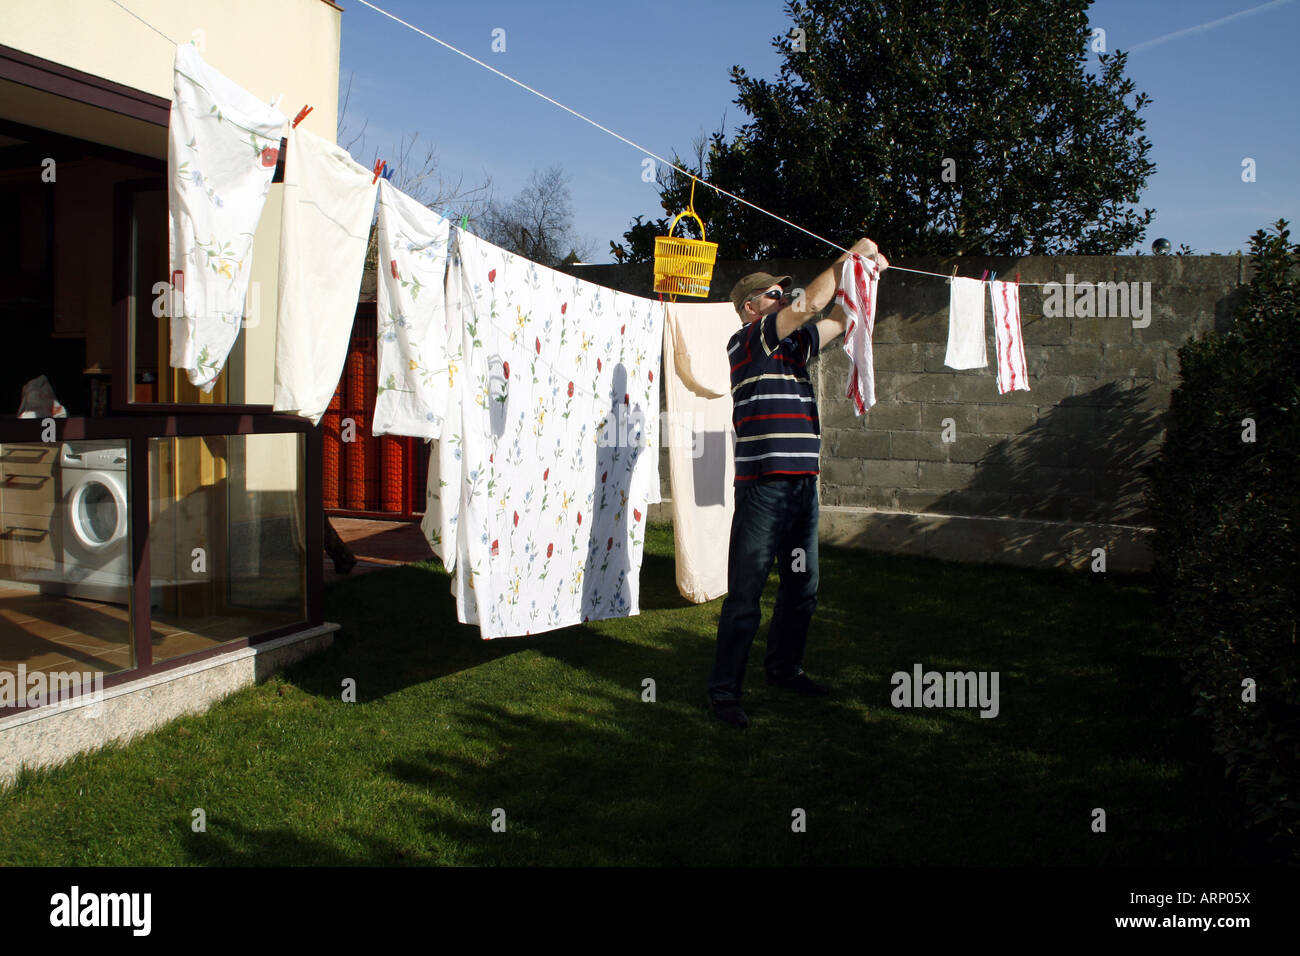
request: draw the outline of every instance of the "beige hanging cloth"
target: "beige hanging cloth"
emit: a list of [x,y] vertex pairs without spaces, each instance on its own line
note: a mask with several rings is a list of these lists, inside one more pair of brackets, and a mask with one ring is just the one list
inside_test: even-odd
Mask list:
[[663,364],[666,399],[672,510],[675,539],[677,587],[684,598],[695,603],[705,603],[727,593],[727,550],[734,507],[734,432],[727,343],[742,323],[731,303],[666,304],[665,309]]

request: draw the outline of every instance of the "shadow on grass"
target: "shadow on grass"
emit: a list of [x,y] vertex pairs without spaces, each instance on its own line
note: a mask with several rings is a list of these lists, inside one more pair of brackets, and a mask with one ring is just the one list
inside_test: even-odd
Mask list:
[[[643,558],[641,577],[640,607],[642,611],[679,609],[698,606],[680,594],[676,584],[676,558],[671,555],[652,554],[647,551]],[[725,563],[727,553],[723,550],[721,558]],[[652,534],[654,530],[653,525],[647,535]]]

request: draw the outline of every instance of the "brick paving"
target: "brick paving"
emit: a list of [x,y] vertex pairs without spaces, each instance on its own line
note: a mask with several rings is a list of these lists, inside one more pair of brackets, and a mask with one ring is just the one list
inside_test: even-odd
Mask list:
[[435,559],[434,555],[425,539],[418,522],[349,518],[333,516],[330,520],[338,535],[349,546],[358,562],[346,576],[335,573],[332,559],[326,554],[321,556],[324,562],[324,581],[327,585],[342,578],[411,562]]

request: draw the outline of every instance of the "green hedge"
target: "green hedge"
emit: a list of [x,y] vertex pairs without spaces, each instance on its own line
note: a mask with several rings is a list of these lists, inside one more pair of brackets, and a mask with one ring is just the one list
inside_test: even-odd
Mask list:
[[[1208,333],[1180,348],[1182,383],[1172,394],[1164,445],[1148,471],[1148,498],[1156,523],[1155,569],[1194,699],[1193,713],[1207,718],[1215,751],[1221,754],[1254,822],[1290,856],[1300,858],[1300,647],[1297,643],[1300,539],[1300,245],[1291,245],[1285,219],[1269,234],[1261,230],[1251,240],[1253,276],[1229,330]],[[1254,681],[1255,702],[1245,701],[1247,679]],[[1254,442],[1248,439],[1249,418],[1254,424]]]

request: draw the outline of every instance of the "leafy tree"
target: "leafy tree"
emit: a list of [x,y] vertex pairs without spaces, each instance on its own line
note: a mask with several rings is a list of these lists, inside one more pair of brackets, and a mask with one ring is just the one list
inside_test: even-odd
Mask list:
[[1295,860],[1300,860],[1300,659],[1296,649],[1297,622],[1300,618],[1300,245],[1292,244],[1285,219],[1271,236],[1260,229],[1251,240],[1252,276],[1229,329],[1205,334],[1178,350],[1182,384],[1171,394],[1164,445],[1148,469],[1148,498],[1156,525],[1154,574],[1166,603],[1171,628],[1195,702],[1193,712],[1207,719],[1214,751],[1220,754],[1255,823]]
[[575,234],[568,178],[559,166],[553,166],[543,172],[534,171],[527,185],[507,204],[491,202],[479,223],[478,233],[490,242],[544,265],[553,267],[564,262],[580,261],[590,256],[586,246]]
[[[1088,0],[788,0],[791,32],[772,41],[784,57],[777,82],[752,78],[738,65],[731,70],[739,104],[752,119],[728,143],[723,129],[711,135],[706,156],[685,168],[798,224],[842,243],[866,233],[890,254],[987,255],[1112,254],[1142,241],[1154,210],[1131,208],[1154,168],[1139,112],[1150,100],[1141,92],[1127,105],[1135,85],[1123,75],[1127,54],[1100,52],[1100,77],[1084,70],[1094,40],[1087,19]],[[830,252],[824,243],[698,185],[695,204],[722,258],[821,257]],[[669,221],[636,218],[617,249],[629,261],[650,258],[653,238]],[[666,210],[685,208],[691,180],[668,169],[658,181]]]

